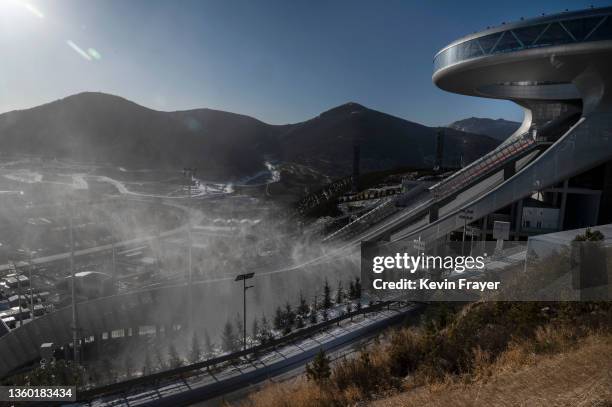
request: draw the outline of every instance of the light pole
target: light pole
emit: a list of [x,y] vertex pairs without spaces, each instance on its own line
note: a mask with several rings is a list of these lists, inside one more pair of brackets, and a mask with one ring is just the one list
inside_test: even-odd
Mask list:
[[33,290],[32,273],[32,267],[33,269],[32,260],[32,251],[28,249],[28,261],[29,265],[28,269],[29,273],[29,279],[30,301],[31,321],[33,321],[35,317],[34,312]]
[[191,225],[191,208],[192,188],[193,178],[197,172],[196,168],[184,168],[183,171],[184,180],[187,187],[188,197],[187,223],[188,239],[188,276],[190,285],[192,281],[192,248]]
[[466,231],[468,220],[472,221],[473,217],[473,210],[469,209],[464,209],[460,212],[463,214],[459,216],[459,218],[464,220],[463,234],[462,237],[461,255],[463,256],[464,254],[464,247],[465,243]]
[[189,312],[188,317],[190,326],[193,326],[193,314],[192,271],[192,245],[191,222],[191,209],[192,187],[193,179],[197,170],[194,168],[189,168],[187,167],[183,169],[183,174],[188,192],[187,215],[187,233],[188,245],[187,262],[188,286],[189,284],[188,299]]
[[245,280],[252,279],[255,273],[251,272],[252,273],[247,273],[236,276],[235,281],[243,281],[243,350],[246,350],[246,292],[249,288],[253,288],[254,285],[247,286]]
[[74,252],[73,219],[73,208],[69,203],[68,207],[69,215],[69,230],[70,252],[70,259],[71,285],[72,311],[73,344],[74,360],[75,364],[79,364],[79,349],[77,313],[75,286],[76,282],[75,273]]
[[475,232],[473,226],[470,230],[470,253],[469,251],[470,256],[472,255],[473,247],[473,243]]
[[[116,282],[117,280],[116,255],[116,243],[117,237],[116,222],[115,220],[111,215],[110,220],[111,246],[112,276],[111,283],[112,281],[112,287],[111,289],[114,295],[117,284]],[[117,204],[111,204],[117,209],[114,213],[120,213],[120,209],[115,206]]]

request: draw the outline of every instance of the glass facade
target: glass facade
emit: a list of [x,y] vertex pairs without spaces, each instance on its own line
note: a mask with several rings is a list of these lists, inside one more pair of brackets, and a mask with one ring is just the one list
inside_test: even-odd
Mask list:
[[612,12],[608,14],[563,20],[561,19],[545,23],[515,28],[471,39],[452,46],[437,54],[434,60],[434,72],[458,62],[478,57],[526,49],[572,43],[605,40],[612,40]]

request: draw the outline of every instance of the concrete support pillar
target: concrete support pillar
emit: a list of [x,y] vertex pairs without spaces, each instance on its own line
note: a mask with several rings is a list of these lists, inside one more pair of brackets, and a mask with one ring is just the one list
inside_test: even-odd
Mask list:
[[514,240],[519,240],[519,236],[522,228],[522,219],[523,203],[523,199],[522,199],[517,202],[516,206],[515,215],[515,235]]
[[516,162],[512,162],[507,164],[504,166],[504,180],[507,180],[516,174]]
[[484,216],[482,219],[481,236],[481,238],[480,236],[481,241],[486,241],[487,232],[488,224],[488,216]]
[[439,208],[437,204],[432,204],[429,210],[429,223],[432,223],[438,220],[439,214]]
[[605,224],[612,223],[612,161],[610,161],[605,164],[604,171],[604,179],[602,187],[602,192],[599,206],[600,210],[598,216],[598,224]]
[[482,218],[481,223],[481,232],[480,237],[481,243],[480,241],[481,248],[484,252],[486,245],[487,232],[488,224],[488,215],[486,215]]
[[558,223],[559,227],[559,231],[564,229],[564,222],[566,206],[567,196],[567,192],[569,181],[567,178],[563,183],[563,191],[561,195],[561,204],[559,214],[559,219]]

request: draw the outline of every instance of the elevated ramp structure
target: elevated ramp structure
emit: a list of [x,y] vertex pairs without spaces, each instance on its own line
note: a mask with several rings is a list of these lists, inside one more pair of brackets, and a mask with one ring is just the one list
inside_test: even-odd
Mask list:
[[[556,14],[503,25],[464,37],[448,45],[435,56],[433,82],[444,90],[465,95],[510,100],[524,108],[524,120],[519,129],[497,148],[428,189],[425,200],[421,195],[403,208],[373,211],[328,240],[339,237],[350,241],[383,239],[387,240],[418,239],[432,242],[464,227],[464,213],[470,213],[471,222],[475,222],[537,194],[546,199],[546,192],[601,166],[610,166],[612,157],[612,7]],[[607,175],[598,192],[602,197],[610,194],[605,189],[610,183]],[[602,202],[594,206],[600,219],[608,210]],[[512,218],[515,227],[520,227],[520,213]],[[559,209],[563,218],[566,194]],[[389,214],[383,218],[374,216],[375,212]]]

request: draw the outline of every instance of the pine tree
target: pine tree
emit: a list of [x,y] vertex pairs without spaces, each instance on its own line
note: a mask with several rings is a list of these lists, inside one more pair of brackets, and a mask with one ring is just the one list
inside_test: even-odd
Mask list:
[[206,354],[206,356],[210,356],[213,352],[213,347],[210,336],[209,335],[206,329],[204,332],[204,350]]
[[343,296],[344,298],[342,286],[341,280],[340,282],[339,280],[336,295],[336,304],[341,304],[343,301]]
[[201,350],[199,341],[196,332],[194,332],[192,338],[191,351],[190,349],[189,359],[190,363],[195,363],[199,361],[201,357]]
[[228,320],[224,327],[221,340],[222,345],[222,349],[227,352],[233,352],[237,350],[237,337],[234,331],[233,325]]
[[283,328],[282,329],[282,334],[284,335],[288,335],[292,330],[292,325],[288,324],[284,324]]
[[360,279],[358,276],[355,280],[355,297],[356,299],[360,299],[361,297],[361,284]]
[[285,306],[284,319],[284,324],[287,325],[292,326],[295,322],[296,315],[292,308],[290,303],[288,301]]
[[235,317],[236,335],[238,340],[240,341],[244,336],[244,331],[245,329],[241,315],[237,313]]
[[299,307],[298,305],[297,313],[303,317],[304,317],[308,314],[309,308],[306,300],[303,295],[302,291],[300,291],[299,298]]
[[260,330],[260,340],[262,344],[268,343],[269,341],[273,339],[272,331],[271,331],[269,323],[265,315],[262,318],[262,320]]
[[281,330],[283,326],[283,312],[280,306],[278,306],[275,311],[274,321],[273,319],[274,328],[277,330]]
[[320,350],[311,363],[307,364],[306,369],[306,374],[308,379],[314,381],[319,384],[323,383],[329,379],[331,375],[330,362],[323,349]]
[[145,376],[150,375],[152,372],[152,364],[149,351],[148,348],[145,352],[145,355],[143,364],[142,375]]
[[349,286],[349,293],[348,295],[351,300],[356,298],[355,283],[354,285],[353,281],[350,281]]
[[318,321],[318,315],[316,310],[312,310],[309,316],[309,320],[310,324],[316,324]]
[[324,288],[323,309],[327,309],[331,307],[331,290],[328,282],[326,278],[324,286]]
[[350,314],[352,311],[352,303],[348,302],[346,305],[345,310],[347,314]]
[[259,325],[258,320],[257,318],[254,318],[252,324],[252,326],[251,343],[255,344],[261,342],[261,334]]
[[168,350],[168,362],[171,369],[174,368],[180,367],[182,365],[182,361],[178,353],[174,344],[170,343]]

